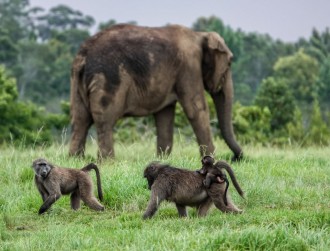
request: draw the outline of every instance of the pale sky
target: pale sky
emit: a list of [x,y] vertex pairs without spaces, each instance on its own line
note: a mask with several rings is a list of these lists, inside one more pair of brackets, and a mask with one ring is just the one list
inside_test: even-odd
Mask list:
[[136,21],[139,25],[150,26],[162,26],[169,23],[174,24],[180,24],[191,27],[198,17],[208,17],[214,15],[222,19],[225,25],[228,25],[235,30],[239,28],[246,32],[257,32],[263,34],[268,33],[271,37],[288,42],[295,42],[301,37],[308,38],[311,34],[312,28],[315,27],[320,31],[324,31],[326,27],[330,27],[330,0],[226,0],[167,0],[163,1],[151,0],[88,0],[29,0],[32,7],[44,7],[46,10],[59,4],[64,4],[87,15],[91,15],[95,20],[97,24],[113,19],[118,23],[130,21]]

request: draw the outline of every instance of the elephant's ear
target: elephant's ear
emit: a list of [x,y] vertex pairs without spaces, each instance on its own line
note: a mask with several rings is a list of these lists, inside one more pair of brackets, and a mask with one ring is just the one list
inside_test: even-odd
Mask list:
[[204,38],[203,45],[203,57],[202,64],[203,80],[205,88],[211,93],[215,93],[219,91],[225,83],[224,80],[225,80],[224,75],[230,67],[233,55],[225,43],[224,39],[216,32],[206,32],[202,34]]
[[229,61],[232,59],[233,55],[229,48],[227,46],[224,40],[218,33],[214,32],[209,32],[207,36],[207,43],[209,48],[215,50],[220,51],[218,52],[226,53]]

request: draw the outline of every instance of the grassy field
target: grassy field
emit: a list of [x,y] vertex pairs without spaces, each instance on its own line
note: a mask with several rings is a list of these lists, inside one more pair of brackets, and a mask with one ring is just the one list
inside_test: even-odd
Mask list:
[[[71,211],[68,196],[62,197],[49,212],[39,217],[37,213],[42,201],[33,182],[32,160],[39,157],[44,157],[57,165],[80,168],[94,159],[90,156],[96,156],[95,142],[90,142],[87,150],[88,154],[85,159],[68,158],[66,145],[55,145],[49,148],[22,149],[11,147],[0,148],[0,211],[1,215],[0,228],[0,250],[7,250],[300,250],[330,250],[330,148],[313,148],[303,149],[286,147],[282,149],[245,146],[245,157],[243,161],[232,164],[241,185],[247,196],[246,200],[241,199],[231,185],[230,190],[234,203],[245,211],[240,215],[225,214],[213,207],[205,218],[198,218],[194,209],[189,209],[189,217],[184,219],[178,218],[175,206],[169,203],[163,203],[155,217],[144,222],[141,217],[147,205],[150,193],[142,176],[144,167],[151,161],[159,159],[155,156],[155,138],[134,144],[116,144],[116,159],[100,162],[106,210],[100,213],[83,206],[79,211]],[[185,142],[177,139],[171,156],[160,161],[195,170],[200,168],[200,159],[195,142]],[[231,154],[228,148],[222,142],[217,141],[216,159],[229,159]],[[96,176],[92,173],[94,181]]]

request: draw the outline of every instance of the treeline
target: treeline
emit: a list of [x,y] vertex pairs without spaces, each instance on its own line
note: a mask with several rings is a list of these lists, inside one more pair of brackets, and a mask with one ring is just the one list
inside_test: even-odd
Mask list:
[[[313,30],[309,39],[301,39],[295,43],[286,43],[274,39],[267,35],[255,33],[248,33],[228,27],[217,17],[202,18],[196,20],[191,28],[197,31],[215,31],[222,35],[234,55],[234,61],[232,65],[235,91],[234,124],[237,136],[242,143],[285,144],[289,143],[302,145],[317,144],[330,144],[330,115],[330,32],[328,28],[324,31]],[[71,63],[81,43],[91,35],[90,30],[95,24],[95,19],[64,5],[56,6],[47,12],[41,8],[30,6],[29,0],[0,0],[0,62],[1,66],[0,71],[0,143],[16,141],[37,144],[50,142],[54,139],[53,135],[69,125],[69,113],[70,73]],[[131,140],[139,137],[153,125],[150,117],[140,119],[126,119],[119,122],[117,126],[119,130],[117,137],[123,140]],[[176,118],[176,126],[184,135],[191,135],[191,130],[179,106]],[[98,25],[98,30],[109,27],[117,22],[111,19]],[[210,103],[213,130],[217,131],[216,115]]]

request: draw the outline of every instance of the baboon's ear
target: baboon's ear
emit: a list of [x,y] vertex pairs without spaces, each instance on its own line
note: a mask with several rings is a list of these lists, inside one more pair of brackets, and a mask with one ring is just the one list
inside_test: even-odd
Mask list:
[[156,167],[154,164],[151,164],[150,166],[150,170],[153,171],[155,171]]
[[154,171],[155,170],[157,169],[157,165],[160,163],[157,161],[153,161],[155,162],[151,162],[149,165],[150,170]]

